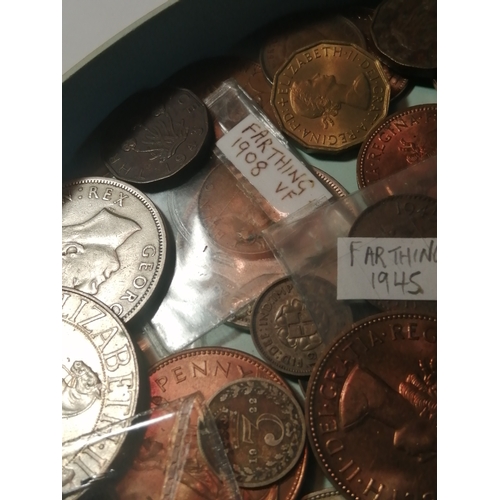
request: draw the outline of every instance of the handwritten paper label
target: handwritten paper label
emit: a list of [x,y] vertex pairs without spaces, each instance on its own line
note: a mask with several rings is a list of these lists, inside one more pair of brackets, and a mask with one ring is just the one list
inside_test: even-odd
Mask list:
[[346,237],[338,239],[338,273],[337,296],[338,300],[345,299],[413,300],[437,300],[437,238],[367,238]]
[[306,166],[281,143],[276,139],[266,125],[255,116],[249,115],[217,141],[217,145],[230,161],[274,208],[286,216],[305,206],[310,202],[331,197],[329,192]]

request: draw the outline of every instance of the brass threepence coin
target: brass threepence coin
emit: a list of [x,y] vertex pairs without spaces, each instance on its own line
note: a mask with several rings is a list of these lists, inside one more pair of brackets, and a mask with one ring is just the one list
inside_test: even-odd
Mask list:
[[[271,381],[277,384],[291,395],[291,391],[281,377],[260,360],[246,353],[228,348],[211,347],[186,350],[170,356],[151,368],[150,373],[151,400],[153,409],[199,392],[203,401],[208,402],[219,390],[230,382],[244,379],[248,377]],[[141,453],[136,458],[133,465],[116,488],[120,499],[127,498],[124,493],[140,495],[139,498],[157,498],[161,491],[165,478],[165,457],[171,454],[170,448],[174,445],[167,434],[158,435],[153,439],[146,437]],[[224,490],[221,480],[205,459],[200,449],[190,447],[184,466],[178,481],[176,498],[187,500],[213,499],[220,498]],[[303,483],[307,456],[307,448],[305,448],[300,460],[285,476],[269,486],[254,489],[240,488],[241,500],[296,500],[300,488]],[[188,431],[196,436],[198,430],[196,425]]]
[[378,125],[386,116],[389,104],[390,88],[379,61],[362,49],[354,45],[324,42],[303,49],[295,53],[277,72],[273,85],[271,100],[283,131],[307,150],[314,152],[324,152],[335,153],[362,143],[372,128]]
[[402,73],[424,77],[434,75],[437,67],[437,0],[384,0],[375,11],[371,27],[372,38],[378,50],[385,56],[387,64]]
[[[423,195],[408,195],[395,195],[381,200],[363,211],[355,221],[349,232],[349,237],[415,238],[437,238],[437,200]],[[371,300],[369,301],[381,310],[404,310],[408,312],[419,312],[436,315],[437,301],[415,300],[402,301],[394,300]],[[433,250],[437,253],[437,247]]]
[[[257,300],[253,308],[251,319],[251,335],[258,350],[264,358],[276,369],[284,373],[299,376],[309,375],[325,348],[325,344],[311,315],[299,293],[289,277],[285,277],[269,286]],[[316,317],[322,318],[322,328],[328,331],[333,307],[339,331],[352,325],[352,314],[349,307],[341,304],[335,305],[335,288],[325,281],[318,278],[310,279],[309,287],[313,295],[309,301],[314,301]]]
[[[366,7],[357,7],[345,13],[346,17],[354,23],[358,27],[365,37],[366,41],[366,48],[369,53],[373,54],[376,58],[380,60],[379,56],[379,52],[372,39],[371,32],[371,26],[374,14],[374,10]],[[390,87],[390,97],[391,101],[401,95],[408,85],[408,79],[398,74],[382,61],[380,61],[381,65]]]
[[96,177],[78,179],[64,184],[62,188],[62,285],[90,294],[106,304],[125,322],[137,315],[157,288],[167,257],[173,255],[172,241],[167,243],[167,236],[161,215],[151,201],[137,189],[125,183],[113,179]]
[[131,340],[123,324],[111,310],[93,297],[75,290],[63,288],[62,294],[62,491],[68,498],[75,499],[81,494],[90,481],[104,475],[119,452],[127,434],[123,432],[116,434],[117,429],[125,430],[129,418],[135,415],[139,387],[137,359]]
[[357,180],[359,187],[363,188],[379,180],[387,177],[405,168],[437,154],[437,104],[426,104],[411,107],[391,115],[368,136],[362,145],[357,158]]
[[322,41],[351,43],[363,48],[366,46],[364,36],[352,22],[342,15],[322,12],[303,13],[291,17],[279,19],[272,29],[272,35],[264,44],[261,50],[260,58],[263,71],[268,80],[272,83],[276,73],[285,62],[297,51],[308,46]]
[[170,89],[154,90],[140,100],[140,106],[135,102],[127,102],[119,109],[102,146],[101,155],[111,173],[119,179],[136,184],[146,184],[170,178],[182,170],[200,167],[208,156],[211,146],[213,134],[212,125],[207,108],[197,96],[187,89],[169,88]]
[[290,392],[277,383],[260,378],[246,378],[230,383],[216,393],[209,402],[209,409],[214,418],[230,463],[233,469],[236,481],[243,487],[252,488],[267,486],[283,477],[297,463],[303,452],[306,434],[304,417],[302,409]]
[[313,451],[324,472],[336,482],[343,493],[354,499],[373,498],[388,500],[403,498],[435,499],[437,495],[437,320],[431,316],[393,313],[374,316],[354,325],[352,329],[330,347],[311,375],[306,401],[307,429]]

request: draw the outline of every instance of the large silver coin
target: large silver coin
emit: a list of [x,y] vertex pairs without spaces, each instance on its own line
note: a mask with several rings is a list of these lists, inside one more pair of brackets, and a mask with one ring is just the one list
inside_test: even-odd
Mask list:
[[117,455],[126,436],[125,432],[117,433],[127,426],[127,420],[135,414],[139,387],[137,359],[131,340],[122,322],[111,310],[90,296],[64,287],[62,293],[62,438],[63,442],[62,483],[63,493],[76,492],[68,497],[74,500],[82,493],[81,487],[91,478],[102,476]]
[[112,309],[126,323],[141,310],[156,288],[164,268],[168,250],[165,229],[160,213],[149,199],[137,189],[123,182],[108,178],[95,177],[78,179],[64,184],[62,194],[62,285],[79,290],[94,296]]

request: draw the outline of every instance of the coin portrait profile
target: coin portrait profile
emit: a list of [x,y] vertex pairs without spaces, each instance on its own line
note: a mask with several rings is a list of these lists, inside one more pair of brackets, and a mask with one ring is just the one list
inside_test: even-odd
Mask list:
[[120,261],[116,250],[133,234],[142,228],[131,219],[120,216],[104,208],[100,212],[81,223],[62,227],[62,259],[63,269],[62,278],[63,286],[74,288],[93,295],[97,293],[100,286],[115,272],[120,269]]
[[334,75],[320,74],[316,74],[311,78],[292,82],[290,90],[290,105],[295,113],[304,117],[313,119],[321,117],[322,124],[325,129],[335,124],[334,119],[344,104],[357,108],[366,110],[369,106],[371,94],[369,83],[363,73],[360,73],[351,84],[346,84],[339,83]]

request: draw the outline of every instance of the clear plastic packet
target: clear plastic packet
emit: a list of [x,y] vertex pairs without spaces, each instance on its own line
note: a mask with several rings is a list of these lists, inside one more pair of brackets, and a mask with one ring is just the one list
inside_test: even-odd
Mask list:
[[[153,402],[151,409],[124,420],[117,421],[86,435],[82,435],[62,443],[62,471],[63,481],[62,492],[63,498],[71,499],[79,497],[81,493],[92,487],[95,495],[104,494],[118,500],[134,500],[140,498],[149,498],[153,500],[172,500],[184,498],[183,489],[196,490],[197,474],[203,476],[199,482],[199,489],[211,485],[218,498],[230,500],[241,500],[241,495],[214,420],[202,396],[197,392],[169,403],[157,397]],[[106,461],[106,444],[126,433],[121,453],[130,455],[132,447],[135,452],[132,462],[125,473],[120,473],[113,467],[120,457],[113,461],[112,468],[96,473]],[[200,445],[202,440],[204,449],[211,449],[210,468],[201,454]]]
[[[365,209],[390,196],[406,194],[423,195],[437,199],[437,158],[433,156],[333,203],[325,202],[314,210],[299,211],[288,217],[282,219],[263,231],[263,236],[275,253],[293,281],[311,315],[324,342],[330,342],[342,332],[342,324],[335,319],[336,311],[343,305],[356,306],[356,300],[339,300],[336,293],[337,287],[337,238],[346,237],[357,218]],[[316,308],[315,296],[320,286],[329,293],[331,306],[328,310]]]
[[[154,316],[143,330],[152,343],[159,339],[166,349],[162,354],[175,352],[193,342],[257,298],[267,286],[283,276],[283,269],[262,236],[262,230],[300,207],[313,207],[331,197],[330,193],[292,149],[281,134],[252,100],[233,80],[229,80],[205,100],[215,122],[216,137],[232,141],[231,133],[246,120],[261,139],[255,146],[269,157],[266,173],[275,168],[272,189],[276,195],[271,204],[251,182],[252,177],[262,178],[265,166],[262,162],[251,165],[250,174],[235,168],[232,161],[216,146],[210,162],[186,183],[169,191],[148,194],[156,206],[164,213],[174,232],[176,243],[176,263],[174,275],[168,291]],[[253,157],[244,148],[244,157]],[[252,176],[252,167],[254,173],[263,172],[260,176]],[[238,147],[244,147],[244,141],[240,141]]]

